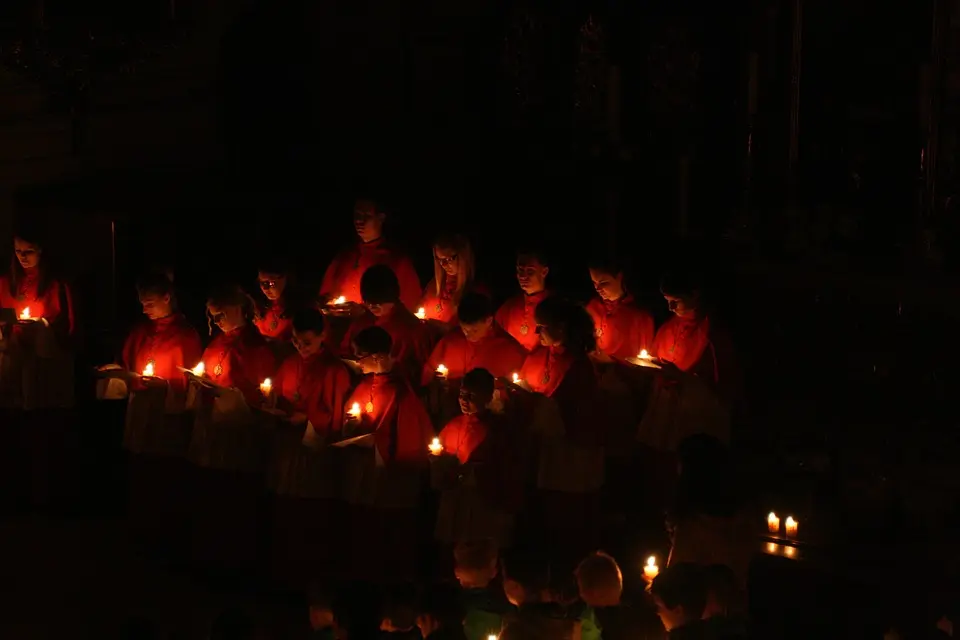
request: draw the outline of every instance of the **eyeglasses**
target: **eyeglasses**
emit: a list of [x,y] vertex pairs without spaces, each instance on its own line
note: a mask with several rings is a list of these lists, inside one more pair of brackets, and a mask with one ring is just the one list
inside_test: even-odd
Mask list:
[[435,256],[436,261],[442,266],[447,266],[452,264],[458,260],[458,254],[455,254],[449,257],[445,257]]
[[274,289],[277,285],[277,281],[273,280],[259,280],[259,286],[263,289]]

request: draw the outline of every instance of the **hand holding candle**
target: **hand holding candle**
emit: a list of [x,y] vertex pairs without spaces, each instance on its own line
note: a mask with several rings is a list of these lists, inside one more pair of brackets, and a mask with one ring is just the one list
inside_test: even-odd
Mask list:
[[650,556],[647,560],[643,570],[644,574],[644,578],[648,581],[652,581],[659,573],[659,568],[656,562],[656,556]]
[[431,455],[435,456],[439,456],[443,451],[443,447],[440,442],[439,438],[434,438],[428,447]]
[[348,412],[348,414],[351,418],[355,420],[359,420],[361,416],[361,407],[359,403],[355,401]]
[[265,397],[269,397],[272,392],[272,382],[270,378],[266,378],[260,383],[259,387],[262,393]]
[[25,307],[20,314],[19,317],[20,320],[27,321],[33,320],[29,307]]
[[646,349],[642,349],[638,355],[638,359],[643,360],[651,360],[652,358]]
[[798,522],[792,516],[788,516],[785,522],[785,531],[787,538],[794,539],[797,537],[798,526]]
[[441,378],[446,379],[448,375],[448,371],[447,367],[443,364],[438,364],[436,371]]
[[205,373],[205,365],[201,360],[192,370],[193,374],[198,377],[203,377]]
[[515,384],[519,384],[521,381],[519,376],[516,372],[512,374],[512,382]]
[[426,315],[424,307],[419,307],[415,314],[416,317],[421,320],[425,320]]
[[779,534],[780,528],[780,519],[773,511],[768,514],[767,520],[768,532],[775,535]]
[[340,296],[330,301],[330,305],[335,306],[341,306],[345,304],[346,300],[345,296]]

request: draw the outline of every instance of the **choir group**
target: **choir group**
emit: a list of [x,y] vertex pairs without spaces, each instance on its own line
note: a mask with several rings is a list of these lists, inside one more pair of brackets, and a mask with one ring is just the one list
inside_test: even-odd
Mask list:
[[[160,545],[175,546],[201,564],[239,571],[264,566],[284,586],[302,586],[318,575],[379,582],[414,579],[425,570],[444,572],[454,545],[491,539],[500,550],[535,540],[571,566],[598,546],[603,497],[629,502],[639,495],[668,492],[680,443],[701,432],[725,441],[729,428],[729,348],[701,300],[700,284],[691,273],[673,273],[662,280],[662,296],[672,316],[656,329],[651,313],[636,303],[615,260],[597,260],[587,266],[597,294],[584,306],[555,293],[549,287],[550,262],[543,251],[522,248],[516,255],[517,293],[495,309],[488,289],[475,278],[475,258],[468,237],[450,234],[433,242],[434,276],[424,289],[410,259],[383,235],[385,214],[374,202],[357,201],[352,219],[359,241],[338,254],[327,268],[318,295],[297,295],[286,267],[263,263],[254,296],[235,286],[218,289],[207,298],[208,344],[179,311],[171,279],[164,274],[144,276],[136,287],[145,320],[130,330],[117,361],[99,368],[98,397],[127,402],[124,445],[130,454],[131,517]],[[41,246],[23,234],[16,239],[10,273],[0,279],[0,393],[7,404],[25,409],[69,405],[73,397],[53,372],[66,366],[74,320],[69,288],[46,271]]]

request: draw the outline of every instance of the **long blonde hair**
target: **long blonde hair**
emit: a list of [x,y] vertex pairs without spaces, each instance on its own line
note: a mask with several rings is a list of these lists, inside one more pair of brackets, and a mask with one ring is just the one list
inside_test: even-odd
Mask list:
[[436,253],[437,249],[444,249],[452,251],[457,257],[458,267],[456,287],[453,296],[453,303],[458,305],[463,294],[473,283],[475,272],[475,259],[471,243],[466,236],[459,234],[440,236],[433,244],[434,262],[434,278],[437,296],[439,297],[443,291],[447,275],[440,263]]

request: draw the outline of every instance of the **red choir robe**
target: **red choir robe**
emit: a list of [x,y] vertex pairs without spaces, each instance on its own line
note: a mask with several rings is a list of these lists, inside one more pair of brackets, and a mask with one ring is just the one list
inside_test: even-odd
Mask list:
[[174,313],[164,318],[142,322],[133,328],[125,341],[121,356],[121,364],[130,371],[141,373],[149,362],[153,362],[155,376],[167,381],[172,389],[186,390],[186,378],[178,368],[193,368],[201,358],[203,351],[199,334],[180,313]]
[[282,402],[281,407],[293,413],[304,413],[319,435],[323,436],[339,431],[343,423],[343,408],[346,397],[352,387],[350,371],[342,361],[329,351],[324,350],[305,360],[298,354],[288,357],[279,368],[274,383]]
[[359,432],[375,433],[375,445],[382,460],[388,465],[392,463],[426,463],[428,454],[428,446],[434,435],[434,431],[426,410],[406,378],[395,373],[365,376],[343,405],[348,410],[356,402],[362,410]]
[[[447,324],[453,324],[457,322],[457,309],[453,299],[456,290],[457,280],[453,277],[444,277],[444,281],[439,294],[437,292],[436,281],[432,279],[423,292],[423,295],[417,307],[424,307],[426,320],[433,320]],[[466,286],[465,291],[470,291],[490,296],[490,290],[482,284],[471,283]]]
[[593,319],[595,325],[598,349],[607,355],[619,359],[636,358],[641,350],[651,351],[654,337],[654,322],[652,317],[647,311],[636,306],[632,295],[628,295],[612,303],[595,296],[587,305],[586,309]]
[[551,294],[546,290],[532,295],[522,293],[507,300],[498,310],[495,317],[497,324],[501,327],[529,352],[535,350],[540,344],[539,336],[536,332],[536,325],[534,313],[538,304]]
[[542,347],[527,356],[520,372],[520,377],[533,391],[554,399],[558,406],[566,429],[567,439],[581,444],[598,444],[602,442],[603,419],[598,416],[598,387],[595,369],[587,356],[574,356],[561,347]]
[[713,326],[709,317],[697,318],[685,318],[673,316],[657,330],[650,355],[673,363],[681,370],[696,375],[713,386],[722,385],[732,365],[732,346],[726,335]]
[[420,321],[412,312],[397,304],[389,316],[374,316],[368,313],[353,322],[341,347],[341,353],[351,354],[353,337],[368,326],[380,326],[391,336],[393,343],[391,355],[394,359],[396,367],[412,381],[417,380],[432,350],[434,342],[433,334],[428,325]]
[[285,316],[286,311],[282,301],[272,302],[264,311],[262,315],[258,317],[254,320],[254,324],[262,335],[269,340],[286,341],[290,340],[292,336],[292,318]]
[[447,376],[450,381],[461,380],[466,373],[475,368],[484,368],[497,378],[507,378],[519,371],[525,360],[527,353],[518,343],[498,326],[494,325],[489,334],[477,342],[469,342],[460,330],[450,331],[437,343],[423,368],[421,379],[421,384],[425,386],[434,379],[437,367],[442,363],[448,370]]
[[204,364],[206,377],[216,384],[223,387],[235,387],[239,389],[250,406],[259,406],[263,398],[259,386],[264,379],[273,376],[275,366],[274,357],[265,340],[253,326],[245,326],[226,333],[219,333],[204,350],[201,359]]
[[475,414],[469,415],[463,414],[450,421],[441,431],[438,437],[445,453],[455,455],[461,464],[467,464],[475,450],[486,440],[488,433],[488,425]]
[[407,308],[416,311],[416,306],[420,296],[420,281],[412,262],[408,256],[382,238],[368,243],[360,242],[336,256],[325,272],[320,291],[323,302],[343,295],[348,302],[362,303],[360,291],[360,281],[363,274],[367,269],[375,265],[385,264],[393,270],[400,284],[400,299]]
[[62,336],[72,335],[75,329],[74,309],[70,289],[65,283],[55,279],[49,279],[45,291],[41,294],[39,290],[40,275],[37,268],[26,269],[15,295],[11,295],[9,288],[9,276],[0,276],[0,308],[12,308],[18,318],[25,309],[29,308],[30,316],[34,318],[42,318]]

